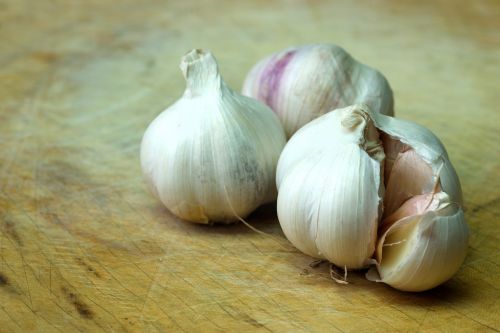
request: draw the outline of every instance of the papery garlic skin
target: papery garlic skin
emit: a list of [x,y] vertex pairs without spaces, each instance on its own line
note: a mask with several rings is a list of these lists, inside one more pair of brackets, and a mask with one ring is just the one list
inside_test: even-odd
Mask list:
[[[332,117],[336,122],[331,125],[339,128],[337,140],[327,140],[324,145],[303,157],[294,155],[296,159],[293,168],[289,168],[287,155],[295,153],[294,148],[301,144],[301,139],[308,136],[299,136],[307,131],[306,127],[288,144],[279,161],[278,174],[281,174],[277,207],[280,224],[287,238],[301,251],[314,257],[327,259],[338,266],[353,269],[369,266],[375,248],[377,228],[381,210],[380,204],[384,186],[381,182],[381,163],[384,157],[378,134],[373,131],[373,125],[368,120],[352,109],[341,110]],[[319,129],[311,125],[310,129]]]
[[242,90],[243,94],[260,100],[272,108],[279,117],[284,127],[287,137],[291,137],[298,129],[312,120],[332,110],[358,103],[365,103],[374,111],[393,116],[393,93],[385,77],[379,72],[357,61],[339,46],[332,44],[315,44],[288,48],[270,55],[259,62],[250,70],[244,82]]
[[230,223],[237,220],[237,216],[245,217],[259,206],[276,198],[275,175],[277,160],[286,141],[285,134],[277,117],[268,107],[259,102],[232,91],[220,77],[216,61],[211,53],[194,49],[183,57],[181,67],[187,82],[187,87],[183,97],[163,112],[150,124],[143,137],[141,145],[141,165],[144,176],[151,190],[172,213],[184,220],[201,223],[218,222]]
[[367,273],[367,279],[388,284],[400,290],[417,292],[427,290],[435,287],[451,278],[460,267],[465,258],[468,245],[469,234],[463,211],[456,203],[450,202],[449,196],[443,192],[434,194],[431,200],[435,202],[433,209],[426,209],[418,214],[412,214],[395,222],[382,234],[377,247],[377,266]]

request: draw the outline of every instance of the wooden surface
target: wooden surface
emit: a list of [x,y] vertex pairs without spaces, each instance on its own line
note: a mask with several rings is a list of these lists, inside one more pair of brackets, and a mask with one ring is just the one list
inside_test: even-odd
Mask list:
[[[324,1],[177,1],[51,1],[9,0],[0,2],[0,332],[175,332],[249,331],[272,332],[498,331],[500,327],[500,222],[500,156],[499,152],[500,98],[500,2],[431,1],[427,3]],[[383,71],[394,89],[397,116],[427,125],[443,140],[462,181],[471,233],[470,248],[465,264],[451,281],[433,290],[418,294],[399,292],[384,285],[366,281],[361,273],[349,273],[349,285],[338,285],[329,278],[328,267],[309,268],[310,259],[287,245],[256,233],[241,225],[209,227],[188,224],[174,219],[147,191],[141,177],[138,156],[140,139],[149,121],[181,95],[185,85],[178,67],[180,56],[192,48],[210,48],[218,58],[223,76],[238,90],[248,69],[262,56],[290,45],[321,41],[339,43],[360,60]],[[273,205],[257,211],[249,220],[255,227],[282,238]]]

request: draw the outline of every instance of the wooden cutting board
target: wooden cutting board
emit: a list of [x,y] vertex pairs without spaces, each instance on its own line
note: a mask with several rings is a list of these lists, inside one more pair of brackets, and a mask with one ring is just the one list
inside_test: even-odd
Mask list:
[[[7,0],[0,4],[0,332],[176,332],[273,332],[500,331],[500,183],[499,127],[500,123],[500,1],[426,1],[412,4],[395,1],[358,2],[342,1],[140,1],[129,0],[53,1]],[[385,285],[365,281],[363,273],[349,273],[349,285],[339,285],[330,278],[327,264],[311,269],[313,259],[294,250],[288,243],[263,236],[242,225],[208,227],[190,224],[177,220],[148,193],[141,177],[138,155],[141,137],[150,120],[180,96],[185,85],[178,67],[180,57],[191,48],[211,48],[228,83],[238,91],[246,72],[261,57],[287,46],[315,42],[336,42],[361,61],[381,70],[394,88],[397,117],[413,120],[431,128],[443,141],[462,181],[471,233],[469,254],[455,278],[433,290],[419,294],[398,292]],[[273,205],[258,210],[248,221],[256,228],[283,239]]]

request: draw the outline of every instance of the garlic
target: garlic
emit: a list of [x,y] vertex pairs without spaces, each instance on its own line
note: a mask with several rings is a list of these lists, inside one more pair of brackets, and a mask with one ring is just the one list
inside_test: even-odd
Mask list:
[[[350,269],[362,268],[370,264],[375,247],[383,193],[382,168],[384,157],[381,141],[372,121],[362,111],[348,109],[342,109],[315,120],[297,133],[286,146],[279,161],[278,168],[278,219],[287,238],[300,250],[314,257],[327,259],[338,266]],[[311,135],[320,141],[310,140]],[[325,136],[323,141],[316,134]],[[314,150],[307,152],[308,145]]]
[[385,209],[376,252],[376,269],[372,268],[367,274],[368,279],[389,284],[395,288],[406,291],[423,291],[433,288],[451,278],[458,270],[465,258],[468,245],[469,234],[462,207],[463,202],[460,182],[443,145],[435,135],[427,129],[414,123],[371,113],[378,129],[385,134],[382,137],[387,158],[386,194],[384,199]]
[[392,224],[384,224],[376,252],[377,269],[371,268],[367,274],[367,279],[388,284],[395,288],[406,291],[424,291],[432,288],[451,278],[461,265],[465,257],[468,244],[468,230],[464,217],[463,211],[457,203],[451,202],[449,196],[442,191],[435,194],[421,195],[407,201],[395,214],[400,216],[387,218],[395,220]]
[[314,257],[326,258],[336,265],[353,269],[364,267],[371,263],[377,264],[367,275],[369,279],[384,282],[398,289],[410,291],[420,291],[434,287],[447,280],[457,271],[464,259],[467,248],[468,232],[462,208],[462,194],[458,178],[440,141],[430,131],[419,125],[379,114],[362,105],[354,105],[328,113],[303,127],[290,140],[280,156],[277,171],[278,199],[278,218],[286,236],[300,250]]
[[229,223],[246,216],[260,205],[276,199],[275,173],[278,157],[286,141],[285,134],[277,117],[268,107],[261,103],[232,91],[220,77],[216,60],[211,53],[200,50],[193,50],[183,57],[180,66],[187,83],[186,90],[181,98],[157,117],[149,126],[144,134],[141,146],[141,165],[144,176],[151,190],[173,214],[182,219],[198,223],[221,222]]
[[263,101],[275,111],[284,126],[287,137],[291,137],[303,125],[329,111],[357,103],[365,103],[374,111],[393,116],[393,96],[392,91],[385,77],[377,71],[355,60],[342,48],[333,44],[317,44],[289,48],[273,54],[258,62],[249,72],[244,82],[242,92],[243,94]]

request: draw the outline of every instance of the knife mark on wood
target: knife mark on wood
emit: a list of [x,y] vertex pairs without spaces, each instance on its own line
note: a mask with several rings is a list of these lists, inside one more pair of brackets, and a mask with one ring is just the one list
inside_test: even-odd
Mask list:
[[20,295],[19,291],[12,285],[9,279],[4,273],[0,272],[0,287],[9,292],[18,295]]
[[85,262],[82,258],[77,257],[76,259],[75,257],[75,261],[82,266],[88,270],[86,271],[88,271],[94,274],[96,277],[101,278],[102,276],[96,269],[89,264]]
[[87,304],[81,300],[79,296],[77,294],[70,291],[67,288],[63,287],[61,289],[67,298],[74,306],[77,311],[83,318],[87,319],[91,319],[95,316],[93,312]]
[[4,286],[9,285],[9,281],[7,277],[2,273],[0,271],[0,286]]
[[23,246],[23,242],[16,229],[15,224],[9,216],[8,216],[3,215],[2,218],[3,223],[2,224],[2,228],[5,233],[10,236],[11,239],[16,242],[18,246]]
[[264,324],[261,323],[255,319],[246,314],[245,314],[242,319],[247,323],[248,323],[255,327],[259,328],[263,328],[267,329]]
[[271,331],[266,325],[260,322],[246,313],[237,308],[232,306],[219,304],[220,307],[228,314],[232,317],[239,320],[242,320],[247,323],[257,328],[262,328],[268,331]]
[[498,206],[500,203],[500,198],[495,198],[487,202],[477,205],[470,210],[471,214],[475,214],[483,210],[489,210],[492,208],[498,207]]
[[48,212],[42,211],[39,213],[48,221],[57,225],[64,225],[64,224],[56,213],[52,212]]
[[[93,185],[89,178],[87,173],[82,169],[69,162],[56,160],[45,164],[41,167],[42,172],[39,179],[41,184],[45,185],[50,188],[58,191],[65,195],[70,194],[68,195],[74,194],[74,190],[78,190],[87,189]],[[65,153],[71,153],[66,150],[59,150]]]
[[31,54],[33,58],[34,58],[42,62],[48,63],[52,63],[59,59],[59,55],[55,53],[46,51],[39,51]]

